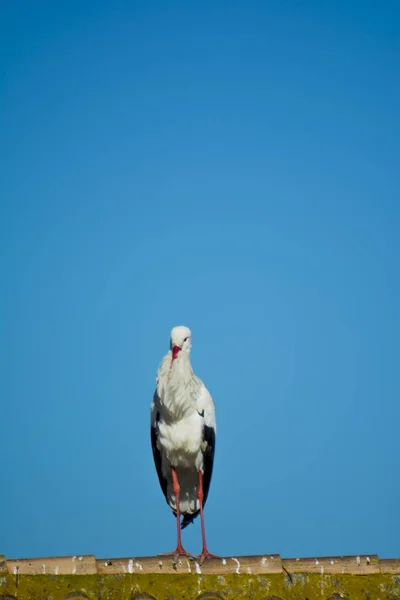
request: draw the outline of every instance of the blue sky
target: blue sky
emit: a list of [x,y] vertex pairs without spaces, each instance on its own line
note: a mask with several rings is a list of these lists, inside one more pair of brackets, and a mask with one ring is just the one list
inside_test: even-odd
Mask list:
[[[0,199],[1,322],[0,365],[2,488],[0,503],[1,552],[10,557],[92,553],[100,557],[152,555],[175,547],[175,524],[158,485],[149,442],[149,408],[159,361],[168,349],[170,328],[181,323],[193,328],[193,366],[213,394],[217,410],[218,430],[215,470],[205,515],[210,551],[223,555],[279,552],[285,557],[372,553],[385,557],[400,556],[400,513],[399,232],[400,86],[399,82],[400,10],[398,3],[373,1],[113,2],[3,2],[0,21],[0,157],[2,168]],[[192,552],[201,551],[198,522],[184,531],[184,543]]]

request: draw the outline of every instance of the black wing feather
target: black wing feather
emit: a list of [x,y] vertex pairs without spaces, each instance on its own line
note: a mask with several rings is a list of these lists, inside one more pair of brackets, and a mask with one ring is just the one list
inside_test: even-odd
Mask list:
[[203,431],[203,441],[207,441],[207,445],[203,454],[204,467],[203,474],[203,490],[204,494],[203,507],[204,507],[207,499],[211,481],[212,476],[214,459],[215,447],[215,429],[212,427],[204,426]]
[[161,454],[159,448],[158,450],[157,442],[159,434],[159,430],[158,423],[160,419],[160,415],[157,411],[155,426],[151,426],[151,442],[154,460],[160,485],[164,495],[167,501],[167,481],[164,477],[162,473],[161,462]]

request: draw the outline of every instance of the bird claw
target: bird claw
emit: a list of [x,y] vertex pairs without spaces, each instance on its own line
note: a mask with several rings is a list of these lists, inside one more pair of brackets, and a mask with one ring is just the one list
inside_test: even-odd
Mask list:
[[208,551],[204,552],[203,552],[195,558],[198,560],[200,566],[203,564],[206,559],[215,559],[219,560],[222,558],[221,557],[210,553]]
[[173,559],[173,563],[176,564],[177,561],[180,557],[184,557],[189,559],[194,560],[194,556],[188,552],[182,547],[183,548],[177,548],[175,551],[166,553],[162,553],[157,556],[170,557]]

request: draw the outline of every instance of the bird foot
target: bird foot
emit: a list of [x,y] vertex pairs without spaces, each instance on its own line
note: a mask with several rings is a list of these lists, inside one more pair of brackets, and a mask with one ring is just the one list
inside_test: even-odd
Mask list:
[[184,557],[188,558],[192,560],[194,559],[194,556],[185,550],[182,546],[178,546],[175,551],[166,553],[162,553],[158,556],[171,557],[175,560],[173,561],[176,562],[179,557]]
[[203,564],[206,559],[216,559],[220,560],[222,558],[221,557],[210,553],[208,550],[205,550],[199,555],[195,558],[199,561],[200,566]]

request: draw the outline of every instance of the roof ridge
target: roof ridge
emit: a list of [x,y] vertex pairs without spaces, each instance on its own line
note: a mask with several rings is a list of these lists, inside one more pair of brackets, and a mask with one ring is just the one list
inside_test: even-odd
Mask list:
[[269,554],[250,556],[228,556],[218,559],[206,560],[201,566],[196,559],[192,560],[183,557],[174,562],[173,558],[162,556],[115,558],[97,558],[93,555],[82,555],[13,559],[0,555],[0,573],[6,573],[22,575],[45,575],[119,574],[128,573],[142,574],[151,573],[196,573],[201,572],[205,574],[228,574],[232,573],[243,574],[297,573],[346,574],[364,575],[378,573],[400,574],[400,558],[381,559],[376,555],[361,555],[291,558],[283,558],[278,554]]

